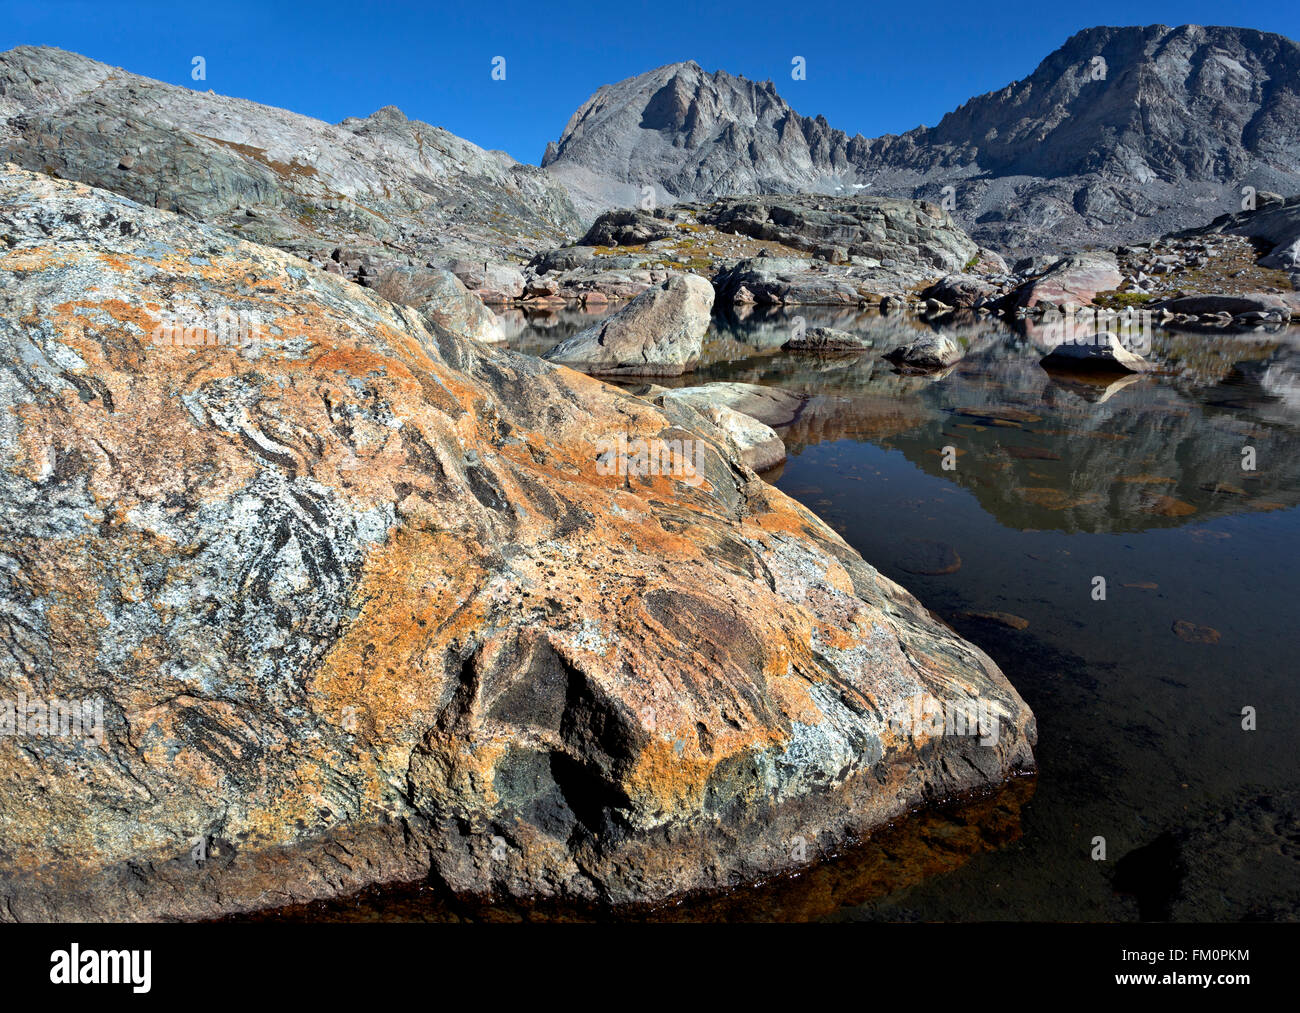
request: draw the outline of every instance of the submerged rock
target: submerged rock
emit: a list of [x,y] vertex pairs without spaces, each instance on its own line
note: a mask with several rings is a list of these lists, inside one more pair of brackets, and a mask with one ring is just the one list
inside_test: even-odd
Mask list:
[[[9,169],[0,174],[0,434],[1,576],[7,645],[0,662],[6,695],[101,706],[79,735],[28,734],[0,741],[0,909],[8,919],[206,918],[348,894],[372,884],[433,880],[463,894],[648,902],[792,870],[916,806],[1033,766],[1034,717],[992,661],[869,565],[812,513],[755,477],[720,431],[683,404],[654,405],[573,371],[477,343],[289,255],[85,186]],[[991,737],[895,719],[924,697],[994,715]],[[231,337],[211,317],[228,311],[244,321]]]
[[1179,619],[1172,624],[1172,631],[1182,640],[1189,643],[1206,645],[1218,643],[1221,638],[1220,632],[1215,628]]
[[1044,368],[1053,369],[1104,372],[1121,372],[1134,373],[1145,372],[1151,369],[1151,365],[1145,358],[1127,349],[1116,335],[1106,332],[1100,332],[1086,339],[1058,344],[1040,361]]
[[708,328],[713,301],[713,287],[707,280],[691,274],[675,274],[662,284],[638,296],[624,308],[552,348],[543,358],[578,368],[597,375],[676,376],[693,369],[698,361],[704,336]]
[[958,571],[962,564],[961,558],[956,549],[947,543],[935,540],[908,538],[905,543],[903,558],[899,565],[907,572],[921,575],[932,576],[947,575]]
[[1014,614],[1001,611],[963,611],[956,614],[956,618],[996,624],[1017,631],[1023,631],[1029,627],[1029,622],[1024,618]]

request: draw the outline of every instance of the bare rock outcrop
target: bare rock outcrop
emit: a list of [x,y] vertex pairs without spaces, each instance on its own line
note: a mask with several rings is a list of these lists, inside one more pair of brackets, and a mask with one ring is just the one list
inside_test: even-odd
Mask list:
[[544,355],[547,360],[573,366],[595,375],[652,376],[676,376],[693,369],[699,360],[704,336],[708,329],[714,296],[712,284],[696,275],[674,274],[661,284],[639,295],[626,306],[593,326],[565,340]]
[[0,161],[112,190],[145,205],[176,211],[258,242],[324,260],[338,247],[373,276],[378,265],[521,258],[563,241],[581,226],[566,192],[549,174],[468,142],[438,127],[410,119],[393,106],[334,124],[241,99],[163,83],[54,48],[22,46],[0,54]]
[[[622,902],[655,900],[797,868],[789,838],[801,836],[810,862],[914,806],[1032,767],[1033,715],[991,660],[869,565],[811,512],[755,477],[724,434],[686,406],[657,406],[583,375],[456,336],[421,315],[281,252],[84,185],[11,169],[0,175],[0,566],[3,696],[24,702],[21,722],[0,743],[0,911],[9,919],[207,918],[345,894],[375,883],[431,879],[459,892]],[[52,699],[77,708],[78,728],[33,719]],[[945,716],[980,713],[976,734],[959,734]],[[914,700],[938,701],[940,712],[909,720]]]
[[1025,282],[1013,295],[1017,307],[1032,308],[1046,302],[1058,307],[1070,304],[1078,306],[1089,306],[1098,293],[1117,289],[1123,280],[1115,254],[1109,251],[1089,251],[1062,258],[1040,275]]
[[759,83],[721,71],[709,73],[693,62],[672,64],[601,88],[574,113],[558,140],[549,145],[543,163],[587,209],[634,205],[647,186],[665,203],[740,194],[807,193],[884,196],[949,202],[955,218],[983,246],[1005,252],[1067,250],[1126,241],[1197,225],[1208,207],[1235,211],[1245,184],[1261,192],[1300,193],[1300,135],[1295,128],[1300,101],[1300,45],[1285,36],[1238,27],[1149,25],[1087,28],[1071,36],[1027,77],[963,103],[931,126],[871,139],[837,130],[822,116],[800,115],[768,81]]

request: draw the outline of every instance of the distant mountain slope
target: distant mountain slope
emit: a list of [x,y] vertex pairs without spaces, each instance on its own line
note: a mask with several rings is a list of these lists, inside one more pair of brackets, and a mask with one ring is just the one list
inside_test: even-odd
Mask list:
[[542,164],[570,188],[582,208],[630,203],[650,184],[668,199],[700,199],[735,193],[810,191],[868,193],[942,201],[949,185],[954,215],[979,242],[1008,251],[1119,241],[1189,226],[1240,206],[1240,187],[1300,193],[1300,46],[1286,37],[1242,28],[1150,26],[1090,29],[1077,33],[1024,80],[971,100],[932,127],[870,140],[831,128],[824,118],[799,116],[768,83],[758,84],[723,72],[705,73],[695,62],[675,64],[600,89],[575,113],[558,142],[549,145]]
[[558,144],[549,145],[542,164],[579,191],[579,195],[596,204],[630,202],[643,185],[654,185],[670,198],[701,199],[730,194],[832,189],[837,170],[853,172],[847,146],[855,144],[854,156],[865,154],[865,143],[830,128],[823,118],[811,119],[797,115],[777,93],[771,81],[760,84],[722,72],[706,73],[694,61],[670,65],[598,90],[571,118]]
[[442,129],[408,119],[393,106],[334,125],[269,106],[153,81],[59,49],[20,47],[0,54],[0,160],[106,188],[148,205],[179,211],[264,243],[304,253],[339,246],[420,260],[511,254],[526,256],[559,243],[580,224],[564,189],[538,168],[519,164],[503,153],[486,151]]

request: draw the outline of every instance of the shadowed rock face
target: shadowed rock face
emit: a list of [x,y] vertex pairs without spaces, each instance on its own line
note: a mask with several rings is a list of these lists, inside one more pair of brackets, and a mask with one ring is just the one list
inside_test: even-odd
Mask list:
[[983,245],[1018,250],[1077,248],[1089,242],[1132,239],[1198,224],[1212,211],[1236,211],[1242,185],[1289,194],[1300,189],[1300,46],[1285,37],[1238,27],[1098,27],[1078,32],[1022,81],[972,99],[931,126],[870,140],[832,129],[823,118],[800,116],[778,95],[771,81],[759,84],[721,72],[709,74],[693,63],[675,64],[599,89],[575,114],[543,162],[587,206],[633,205],[647,184],[668,199],[698,199],[740,193],[841,192],[940,200],[945,186],[953,186],[958,221]]
[[257,241],[307,255],[343,247],[350,258],[443,263],[462,257],[477,261],[509,254],[525,257],[558,243],[580,226],[563,189],[536,167],[521,165],[502,153],[485,151],[440,128],[409,119],[391,105],[363,119],[350,118],[336,125],[248,101],[165,84],[53,48],[20,47],[0,54],[0,160],[108,189],[146,205],[177,211]]
[[[205,917],[342,895],[370,884],[432,878],[458,891],[618,901],[651,900],[794,868],[910,807],[1032,766],[1033,716],[991,661],[864,562],[814,515],[753,476],[724,436],[691,408],[653,405],[574,372],[478,344],[285,254],[85,186],[11,169],[0,174],[0,602],[0,696],[103,702],[102,737],[0,737],[0,909],[9,919]],[[599,439],[699,440],[692,481],[598,467]],[[998,720],[997,743],[889,720],[918,693],[959,707],[979,699]],[[222,310],[243,315],[255,340],[217,343],[205,322]],[[198,317],[178,344],[159,339],[171,315]],[[201,865],[189,857],[197,840],[209,849]]]

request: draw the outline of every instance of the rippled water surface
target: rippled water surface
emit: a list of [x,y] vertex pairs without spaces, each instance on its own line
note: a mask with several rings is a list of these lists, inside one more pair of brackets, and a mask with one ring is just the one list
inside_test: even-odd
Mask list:
[[[873,338],[873,354],[832,360],[780,351],[794,324],[787,314],[716,321],[702,368],[670,385],[735,380],[782,387],[812,396],[800,416],[780,429],[790,460],[768,479],[821,515],[872,563],[992,655],[1038,715],[1040,775],[1020,815],[1018,838],[874,899],[821,906],[818,917],[885,919],[1266,919],[1300,917],[1300,825],[1297,821],[1300,718],[1295,610],[1300,600],[1300,332],[1153,332],[1151,357],[1161,372],[1104,384],[1044,371],[1041,333],[1016,333],[997,321],[948,327],[969,349],[958,366],[936,377],[901,376],[880,356],[925,326],[914,321],[803,308],[806,324],[841,327]],[[563,314],[516,324],[512,347],[539,354],[592,319]],[[1094,837],[1106,838],[1107,862],[1091,860]],[[1258,730],[1242,730],[1242,708],[1255,707]],[[1255,447],[1256,471],[1242,469],[1244,447]],[[943,470],[943,447],[956,448],[956,469]],[[1097,575],[1106,578],[1106,600],[1091,596]],[[762,894],[754,895],[749,914],[762,918]]]

